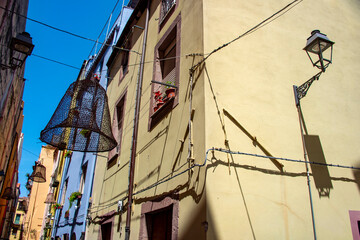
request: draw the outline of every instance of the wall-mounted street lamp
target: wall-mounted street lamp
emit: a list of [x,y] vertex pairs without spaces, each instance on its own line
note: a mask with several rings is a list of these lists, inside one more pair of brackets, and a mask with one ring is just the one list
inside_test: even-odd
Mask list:
[[[318,30],[313,30],[315,31],[312,31],[311,35],[307,40],[307,41],[306,45],[304,49],[306,52],[313,65],[322,70],[322,72],[325,72],[325,70],[332,61],[332,57],[333,47],[334,42],[330,41],[326,35],[322,33]],[[330,55],[326,55],[329,57],[324,58],[326,57],[322,54],[329,48],[331,48]],[[318,59],[314,59],[310,56],[314,54],[317,55]]]
[[[317,240],[316,231],[313,204],[311,190],[309,169],[307,151],[306,149],[304,131],[307,136],[307,130],[305,126],[300,104],[300,100],[305,96],[311,85],[314,81],[319,79],[320,75],[322,74],[332,61],[332,55],[334,42],[330,41],[325,34],[323,34],[318,30],[313,30],[310,36],[307,40],[306,46],[304,48],[314,67],[321,69],[322,70],[307,81],[298,87],[294,85],[293,87],[296,106],[297,108],[299,121],[302,140],[303,150],[306,170],[307,176],[307,181],[309,196],[311,211],[312,218],[313,230],[314,239]],[[330,48],[330,53],[329,57],[325,58],[324,56],[324,52],[329,49]],[[317,59],[314,55],[314,53],[317,57]],[[311,56],[313,55],[313,59]]]
[[[321,33],[319,30],[313,30],[310,36],[307,40],[306,47],[302,50],[305,50],[307,54],[313,65],[322,70],[307,81],[298,87],[294,86],[295,99],[297,107],[300,103],[299,100],[305,96],[313,81],[318,80],[321,74],[322,74],[332,61],[332,55],[334,42],[330,41],[326,35]],[[329,49],[330,48],[330,54],[326,59],[324,56],[324,52]],[[318,59],[313,58],[310,56],[315,54]]]
[[10,48],[11,57],[9,65],[3,64],[1,64],[1,67],[7,69],[5,68],[10,68],[15,69],[21,67],[25,61],[28,56],[31,55],[34,46],[32,43],[32,38],[31,38],[29,33],[25,32],[23,32],[12,38],[10,44],[9,48]]
[[1,197],[2,198],[8,200],[15,199],[15,197],[16,197],[14,192],[12,188],[13,187],[6,187]]

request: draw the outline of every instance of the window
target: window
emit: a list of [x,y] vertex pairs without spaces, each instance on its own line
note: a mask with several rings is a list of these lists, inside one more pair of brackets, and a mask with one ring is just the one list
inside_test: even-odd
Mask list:
[[14,224],[19,224],[20,222],[20,220],[21,214],[16,214],[15,220]]
[[68,183],[68,179],[66,179],[64,183],[64,184],[62,192],[61,201],[61,205],[64,205],[65,201],[65,199]]
[[119,84],[120,84],[123,78],[124,78],[128,71],[128,68],[129,58],[131,46],[129,42],[129,40],[127,40],[127,41],[124,45],[125,47],[120,51],[120,55],[121,63],[120,61],[119,79]]
[[128,65],[129,55],[129,51],[127,50],[123,50],[122,54],[121,63],[121,74],[120,78],[122,79],[124,77],[128,70]]
[[17,228],[13,228],[12,230],[12,234],[15,239],[18,231],[18,229]]
[[118,143],[117,147],[110,151],[109,154],[108,158],[109,158],[108,166],[111,165],[112,167],[111,163],[115,163],[116,159],[116,158],[119,154],[121,147],[123,127],[123,123],[124,119],[125,110],[126,90],[120,97],[115,106],[114,114],[113,119],[112,126],[113,134],[115,138]]
[[149,129],[155,126],[178,102],[178,95],[180,63],[180,59],[176,57],[180,55],[180,26],[181,18],[180,14],[165,33],[155,48],[155,55],[153,80],[150,104],[150,118]]
[[174,10],[174,9],[176,6],[176,0],[161,0],[160,12],[160,16],[159,20],[160,28],[161,30],[162,27],[166,22],[171,15]]
[[82,172],[80,180],[79,191],[82,195],[84,191],[84,189],[86,178],[87,168],[87,164],[84,164],[82,167]]
[[148,237],[148,239],[165,240],[171,239],[172,227],[172,205],[168,207],[160,210],[161,211],[149,213],[146,214],[146,222]]
[[111,240],[112,223],[113,222],[108,222],[110,223],[102,224],[101,227],[101,239],[104,240]]
[[140,235],[139,239],[162,240],[177,239],[178,221],[178,212],[179,204],[178,200],[167,197],[160,201],[151,201],[147,202],[142,205],[140,223]]
[[76,233],[74,231],[71,236],[71,240],[76,240]]
[[349,212],[351,228],[353,237],[353,239],[360,239],[360,211],[356,211],[350,210]]

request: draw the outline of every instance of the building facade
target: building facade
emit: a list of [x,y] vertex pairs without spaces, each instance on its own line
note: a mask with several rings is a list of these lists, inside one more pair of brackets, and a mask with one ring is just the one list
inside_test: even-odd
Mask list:
[[11,240],[19,240],[23,239],[24,229],[24,222],[28,208],[28,198],[26,197],[20,197],[18,200],[15,214],[12,226],[12,230],[11,234],[9,238]]
[[[86,233],[90,239],[148,239],[204,239],[206,235],[205,173],[205,168],[193,167],[204,163],[205,138],[204,93],[199,75],[190,78],[189,71],[193,64],[202,59],[196,55],[203,52],[203,1],[165,1],[139,1],[125,29],[116,46],[131,50],[124,53],[115,49],[108,62],[110,80],[108,86],[109,107],[113,118],[113,132],[119,144],[108,156],[108,162],[97,162],[95,174],[93,204],[90,211],[91,221]],[[189,99],[190,80],[195,81],[198,92]],[[175,94],[166,94],[168,89],[173,91],[175,87]],[[195,112],[191,107],[190,103],[197,106]],[[128,199],[129,191],[132,191],[132,197]],[[191,52],[196,54],[187,57]],[[197,145],[192,145],[193,140]]]
[[[0,57],[0,144],[0,184],[1,196],[3,195],[6,188],[10,187],[16,196],[17,172],[21,156],[21,152],[18,147],[22,145],[22,134],[21,132],[23,119],[23,103],[22,98],[24,87],[24,65],[15,68],[11,67],[13,54],[10,46],[12,39],[20,33],[24,32],[26,23],[26,18],[19,17],[18,13],[25,16],[27,15],[28,0],[8,0],[0,2],[0,42],[1,46]],[[1,237],[8,237],[10,233],[9,230],[9,224],[11,224],[14,213],[6,212],[6,209],[16,208],[16,200],[11,199],[7,200],[0,198],[0,225]]]
[[[221,1],[164,0],[160,1],[140,0],[115,46],[129,51],[114,50],[107,62],[109,73],[108,93],[110,110],[113,117],[113,131],[119,145],[107,155],[108,161],[97,161],[94,180],[92,205],[89,209],[89,225],[86,230],[87,239],[323,239],[359,239],[359,150],[357,146],[360,116],[357,74],[359,60],[358,33],[360,4],[356,1],[319,1],[315,2],[299,1]],[[304,49],[309,33],[318,28],[334,42],[333,60],[324,73],[313,67]],[[300,86],[309,79],[315,80],[305,97],[296,106],[293,85]]]
[[[38,161],[44,168],[45,166],[46,171],[42,173],[41,177],[45,177],[45,181],[39,182],[33,181],[31,189],[29,196],[29,203],[24,225],[24,239],[40,239],[44,234],[44,230],[43,226],[48,214],[49,204],[45,203],[46,201],[49,190],[48,186],[51,184],[52,176],[53,172],[52,171],[56,162],[59,157],[59,153],[58,149],[48,145],[42,147]],[[36,172],[36,165],[33,167]]]
[[[89,207],[92,202],[92,189],[94,178],[94,173],[95,167],[98,161],[106,161],[102,156],[92,153],[73,152],[69,151],[66,157],[65,164],[62,171],[61,181],[58,192],[57,202],[62,208],[55,211],[54,220],[51,236],[55,239],[85,239],[85,231],[88,222],[87,220]],[[112,47],[121,33],[132,11],[132,7],[124,7],[116,20],[98,53],[89,59],[86,63],[80,75],[80,81],[88,77],[92,77],[94,81],[99,81],[100,85],[106,88],[107,78],[107,67],[105,64],[112,51]],[[73,202],[74,195],[80,195]]]

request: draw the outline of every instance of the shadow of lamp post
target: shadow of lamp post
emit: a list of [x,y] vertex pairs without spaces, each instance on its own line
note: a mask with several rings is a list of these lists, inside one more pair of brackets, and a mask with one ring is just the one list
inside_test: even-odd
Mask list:
[[[305,50],[310,60],[314,67],[321,69],[321,71],[312,77],[307,81],[298,87],[294,85],[293,87],[296,106],[298,113],[301,134],[305,164],[307,176],[307,182],[309,194],[311,211],[312,219],[313,231],[314,239],[317,239],[316,235],[316,231],[312,198],[310,181],[308,159],[306,148],[305,141],[304,131],[307,132],[305,125],[303,121],[300,103],[300,98],[301,100],[305,96],[311,85],[314,81],[319,79],[320,76],[326,69],[332,61],[332,55],[334,42],[330,41],[326,35],[321,33],[319,30],[313,30],[310,36],[307,40],[306,47],[302,50]],[[330,55],[327,59],[323,54],[328,49],[330,48]]]

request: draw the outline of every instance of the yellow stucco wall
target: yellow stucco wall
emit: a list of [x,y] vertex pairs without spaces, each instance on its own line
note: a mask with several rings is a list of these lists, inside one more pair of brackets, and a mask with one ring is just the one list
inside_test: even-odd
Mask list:
[[[21,198],[20,197],[16,207],[16,211],[14,215],[13,222],[15,225],[12,229],[10,234],[9,237],[10,240],[16,240],[21,239],[21,238],[23,235],[22,231],[23,231],[25,216],[26,218],[26,211],[22,208],[19,209],[19,205],[22,204],[20,201],[27,201],[25,196]],[[19,215],[20,215],[19,221],[17,222],[16,220],[16,216]],[[16,226],[17,230],[16,232],[14,231],[15,227]],[[27,205],[27,203],[24,204]]]
[[[214,54],[205,63],[210,77],[205,79],[206,133],[206,148],[217,147],[225,148],[225,136],[221,122],[223,122],[230,150],[248,153],[267,155],[246,135],[245,130],[273,156],[304,160],[298,117],[294,101],[293,85],[301,85],[320,70],[313,68],[303,48],[312,30],[317,29],[326,34],[334,43],[333,63],[321,76],[319,81],[315,81],[301,103],[307,129],[310,134],[319,136],[327,163],[338,164],[349,166],[359,166],[360,157],[359,142],[360,118],[358,68],[360,61],[359,39],[360,14],[360,1],[324,1],[299,1],[293,8],[265,26],[238,40]],[[285,172],[281,173],[270,160],[240,155],[229,156],[225,153],[215,152],[212,164],[208,165],[206,182],[207,200],[207,215],[209,223],[208,239],[313,239],[313,234],[305,165],[301,163],[282,162]],[[204,52],[207,53],[239,36],[292,1],[224,1],[204,0]],[[359,199],[359,189],[356,183],[353,170],[328,167],[333,187],[327,197],[319,196],[312,176],[310,177],[311,183],[316,229],[318,239],[352,239],[349,210],[360,210]],[[239,128],[224,113],[223,108],[244,128]],[[220,111],[218,115],[216,103]]]
[[46,168],[46,182],[42,183],[34,182],[33,183],[29,200],[29,205],[28,210],[25,221],[25,239],[36,239],[40,238],[41,233],[41,229],[43,221],[46,204],[44,203],[46,199],[49,190],[49,186],[51,179],[55,155],[55,148],[51,146],[47,145],[48,146],[42,146],[42,149],[40,153],[39,160]]
[[[275,156],[304,161],[298,115],[294,100],[293,85],[300,85],[318,72],[311,64],[303,48],[312,30],[319,29],[335,42],[333,62],[319,80],[314,82],[306,97],[300,100],[308,133],[319,136],[327,163],[359,167],[359,127],[360,110],[357,106],[359,87],[356,71],[359,64],[359,18],[360,3],[354,0],[338,1],[298,1],[282,15],[261,28],[234,42],[210,56],[195,72],[192,105],[195,110],[192,129],[193,155],[196,163],[201,164],[204,160],[206,150],[214,147],[254,154]],[[195,53],[208,53],[239,36],[290,3],[289,1],[217,1],[213,0],[180,2],[162,30],[158,31],[159,1],[152,1],[150,15],[148,39],[146,48],[135,174],[135,193],[171,174],[180,173],[174,170],[187,162],[189,140],[186,131],[189,119],[189,69],[202,58],[186,56]],[[209,151],[207,165],[199,171],[196,166],[191,177],[187,173],[135,195],[131,226],[131,239],[139,239],[141,210],[144,203],[169,195],[176,189],[179,195],[179,226],[178,239],[205,239],[205,233],[207,239],[313,239],[313,233],[305,164],[301,163],[277,160],[284,165],[283,173],[268,159],[237,154],[230,155],[219,151]],[[121,150],[120,155],[114,166],[108,168],[105,153],[97,159],[91,210],[90,215],[94,221],[87,229],[87,239],[95,239],[99,236],[100,216],[117,210],[117,202],[127,196],[129,164],[133,124],[136,85],[139,69],[140,55],[132,52],[129,61],[129,72],[119,84],[121,58],[117,58],[112,65],[109,76],[112,80],[108,88],[109,105],[112,117],[117,99],[127,90]],[[359,189],[352,169],[328,167],[330,179],[317,175],[317,179],[331,181],[332,186],[326,196],[319,196],[314,177],[310,175],[317,239],[352,239],[349,210],[359,210]],[[149,109],[154,66],[154,48],[171,24],[181,13],[181,44],[179,103],[155,128],[148,132]],[[114,217],[112,239],[123,239],[126,216],[126,206],[122,212]],[[132,36],[132,50],[142,53],[143,31],[136,28]],[[135,25],[145,27],[144,11]]]
[[[188,167],[187,160],[189,140],[186,132],[189,120],[189,68],[201,58],[186,57],[187,54],[203,52],[202,45],[203,38],[202,23],[202,1],[179,1],[179,4],[159,33],[160,1],[152,1],[150,11],[150,17],[145,57],[144,74],[140,112],[139,129],[135,170],[135,192],[143,189],[171,174],[175,175]],[[130,153],[132,135],[136,85],[139,69],[140,55],[132,52],[129,59],[129,71],[119,85],[119,69],[121,58],[116,59],[112,66],[109,76],[112,80],[108,88],[109,105],[112,117],[116,102],[123,92],[127,89],[125,113],[121,150],[119,158],[114,166],[107,168],[106,158],[98,157],[95,174],[93,193],[92,218],[96,220],[96,216],[100,216],[117,209],[117,204],[112,204],[127,196]],[[151,80],[153,80],[154,58],[154,49],[169,27],[180,14],[181,16],[181,46],[179,96],[179,104],[149,132],[148,128],[151,91]],[[197,179],[198,171],[196,167],[191,178],[187,172],[173,179],[141,193],[135,195],[131,225],[131,239],[139,239],[141,206],[148,201],[162,198],[174,192],[179,193],[179,237],[187,239],[191,236],[201,239],[205,237],[205,232],[201,226],[201,222],[205,220],[205,207],[199,209],[198,206],[205,206],[204,195],[204,178]],[[204,159],[204,115],[203,78],[197,78],[197,88],[202,91],[197,95],[193,97],[193,106],[195,110],[193,132],[193,141],[197,143],[193,151],[195,162],[202,163]],[[124,239],[126,212],[122,212],[120,217],[115,215],[112,235],[113,239]],[[134,51],[142,53],[143,31],[135,28],[131,41]],[[100,224],[89,224],[86,235],[87,239],[95,239],[99,235]],[[136,25],[145,27],[145,13],[144,11]],[[183,148],[180,139],[184,139]],[[180,171],[175,171],[178,167]]]

